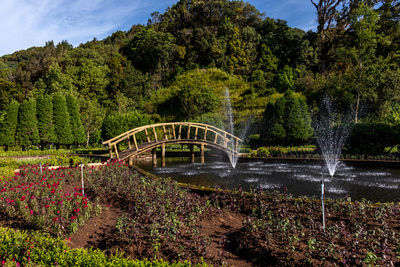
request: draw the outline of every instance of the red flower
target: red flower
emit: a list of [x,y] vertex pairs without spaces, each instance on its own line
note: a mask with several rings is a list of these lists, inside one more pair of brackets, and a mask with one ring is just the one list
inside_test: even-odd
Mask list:
[[22,196],[21,199],[21,201],[24,201],[26,198],[26,196]]
[[59,219],[60,218],[56,217],[54,218],[53,219],[54,223],[55,222],[59,220]]
[[71,220],[75,220],[76,218],[76,216],[71,216]]
[[33,215],[34,214],[33,210],[30,210],[30,214]]

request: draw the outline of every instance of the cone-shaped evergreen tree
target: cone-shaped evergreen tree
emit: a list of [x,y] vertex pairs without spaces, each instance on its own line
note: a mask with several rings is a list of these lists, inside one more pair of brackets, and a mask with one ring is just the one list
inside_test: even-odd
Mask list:
[[285,118],[284,127],[286,131],[287,137],[287,142],[293,144],[300,143],[307,140],[312,136],[313,132],[311,124],[311,120],[306,103],[299,98],[294,96],[294,93],[290,90],[286,90],[284,97],[286,101],[285,110]]
[[37,98],[36,108],[38,123],[38,129],[40,140],[40,144],[42,149],[52,143],[56,142],[55,131],[53,121],[53,110],[52,97],[49,95],[42,95]]
[[39,135],[37,126],[36,109],[36,102],[33,98],[28,100],[24,100],[21,104],[19,109],[18,118],[18,122],[16,140],[18,145],[25,149],[33,145],[37,145],[39,142]]
[[70,116],[70,120],[71,130],[73,138],[73,144],[76,145],[84,144],[86,140],[85,130],[84,129],[78,107],[77,101],[75,97],[71,95],[67,95],[66,99],[68,111]]
[[9,147],[11,147],[15,145],[15,136],[18,123],[18,116],[19,104],[17,101],[13,100],[9,105],[6,111],[5,119],[4,120],[1,126],[0,131],[0,145],[4,146],[7,151]]
[[283,141],[286,136],[286,131],[283,125],[284,124],[285,106],[286,101],[285,98],[281,97],[274,103],[268,103],[266,108],[264,112],[263,118],[265,129],[261,135],[264,140],[265,141],[271,144],[279,144]]
[[69,145],[73,143],[73,139],[72,135],[71,130],[69,115],[65,98],[62,94],[54,94],[53,97],[53,121],[55,129],[56,142],[57,148],[61,145]]

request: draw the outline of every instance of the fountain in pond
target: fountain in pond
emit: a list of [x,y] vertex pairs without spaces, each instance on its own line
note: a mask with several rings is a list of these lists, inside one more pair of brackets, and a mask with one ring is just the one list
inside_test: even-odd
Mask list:
[[[332,103],[328,96],[324,96],[323,104],[320,110],[319,118],[315,121],[314,126],[315,135],[320,149],[330,176],[332,179],[336,171],[339,161],[342,149],[349,134],[351,125],[351,116],[345,116],[341,115],[334,110],[332,106]],[[323,229],[325,229],[324,195],[324,187],[325,179],[322,173],[321,186],[321,199],[323,223]]]
[[[230,97],[230,94],[228,88],[225,88],[225,109],[227,113],[228,125],[228,132],[232,134],[233,136],[234,132],[234,122],[232,108]],[[237,164],[238,160],[238,155],[232,152],[234,151],[235,151],[235,141],[233,137],[230,141],[232,154],[228,157],[233,168],[235,168]],[[248,128],[250,124],[249,121],[245,125],[240,132],[239,137],[243,140],[247,132]]]
[[319,118],[315,121],[314,128],[316,138],[330,176],[333,177],[336,171],[339,161],[342,149],[349,134],[351,125],[351,116],[343,116],[338,113],[333,109],[331,100],[326,95],[323,101],[323,105],[320,110]]

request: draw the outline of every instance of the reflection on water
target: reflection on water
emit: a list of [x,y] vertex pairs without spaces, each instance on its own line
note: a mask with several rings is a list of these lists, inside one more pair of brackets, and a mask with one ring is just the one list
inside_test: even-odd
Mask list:
[[234,189],[241,185],[244,190],[256,189],[260,188],[269,191],[277,190],[282,192],[286,190],[295,196],[305,195],[318,197],[320,193],[320,184],[323,171],[325,178],[326,197],[335,198],[350,196],[354,200],[360,200],[364,198],[373,201],[400,201],[400,169],[392,168],[373,167],[371,164],[363,166],[353,166],[349,164],[340,163],[335,175],[332,179],[321,162],[265,162],[261,161],[239,162],[234,170],[229,162],[212,160],[203,164],[198,163],[190,164],[188,158],[167,158],[167,166],[163,168],[159,167],[153,168],[150,162],[137,164],[142,168],[161,177],[171,177],[180,182],[230,189]]

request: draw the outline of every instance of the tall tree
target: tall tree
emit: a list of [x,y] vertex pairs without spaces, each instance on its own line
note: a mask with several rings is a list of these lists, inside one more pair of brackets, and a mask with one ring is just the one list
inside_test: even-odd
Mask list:
[[101,106],[96,100],[88,99],[83,99],[80,106],[81,110],[81,117],[83,124],[85,128],[86,136],[86,146],[89,146],[89,144],[91,136],[100,130],[104,119],[105,117],[105,112]]
[[73,136],[72,136],[70,120],[66,102],[65,98],[62,94],[58,93],[58,94],[53,95],[53,118],[55,129],[56,141],[57,149],[62,145],[69,145],[73,143]]
[[23,101],[20,106],[18,116],[17,139],[17,144],[24,149],[39,144],[40,138],[39,140],[39,135],[37,126],[36,107],[36,101],[33,99],[29,99]]
[[311,117],[308,111],[308,107],[304,100],[300,97],[295,97],[291,90],[287,90],[284,95],[285,101],[285,112],[284,127],[286,131],[286,138],[290,143],[295,144],[300,144],[308,140],[313,134],[313,129],[311,125]]
[[73,144],[76,145],[84,144],[86,140],[85,134],[84,127],[81,120],[81,115],[80,115],[77,101],[75,97],[69,94],[68,94],[66,98],[66,101],[69,114],[70,118],[71,129],[73,138]]
[[325,73],[327,69],[327,65],[328,55],[331,48],[333,44],[333,40],[336,36],[335,30],[337,30],[338,8],[347,0],[318,0],[320,1],[311,0],[311,3],[315,6],[317,13],[317,22],[318,20],[317,32],[320,38],[319,42],[320,50],[320,69],[322,73]]
[[41,149],[42,149],[55,141],[55,131],[53,121],[53,110],[52,97],[49,95],[42,95],[37,98],[37,108],[36,108],[38,123],[38,129],[40,141]]
[[4,146],[7,151],[10,147],[13,147],[16,143],[15,136],[18,123],[18,116],[19,104],[17,101],[13,100],[9,105],[6,111],[5,118],[2,124],[1,123],[0,134],[0,144]]

